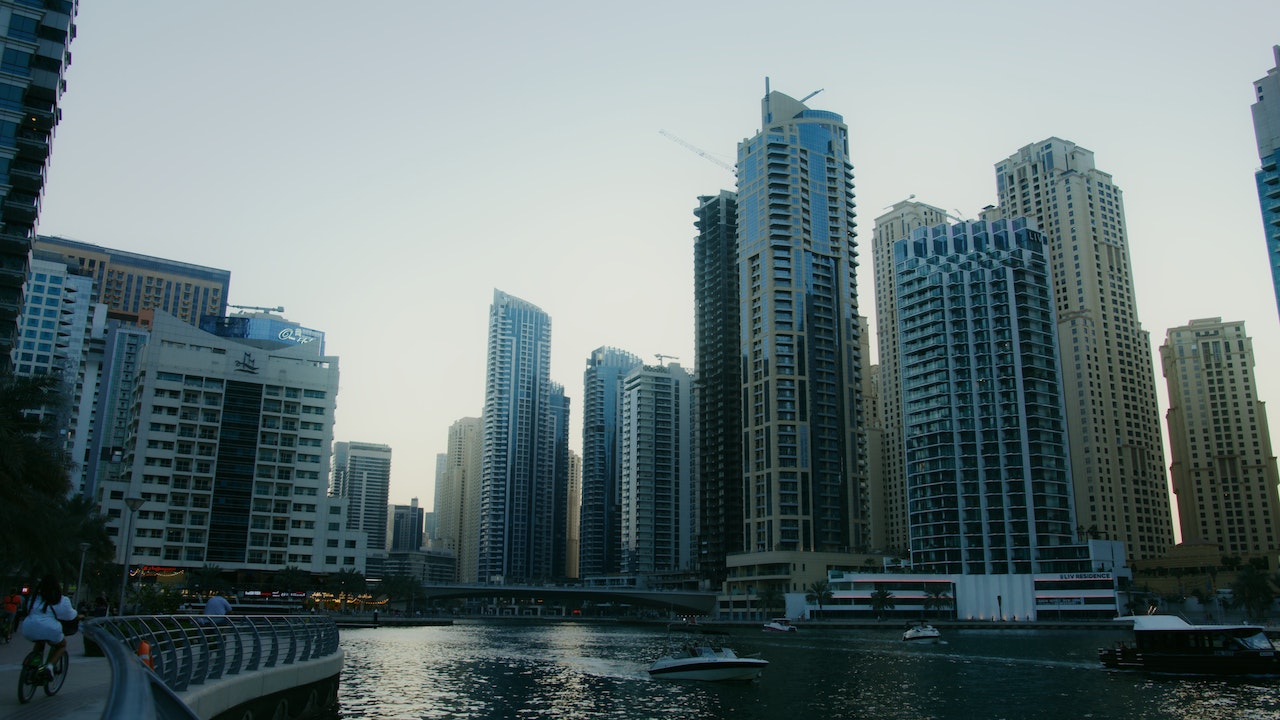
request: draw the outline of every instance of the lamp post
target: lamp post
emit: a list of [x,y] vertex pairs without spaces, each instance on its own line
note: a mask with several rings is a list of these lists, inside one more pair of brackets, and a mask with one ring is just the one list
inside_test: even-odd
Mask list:
[[86,552],[92,545],[87,542],[79,542],[80,556],[80,562],[75,594],[74,598],[76,607],[79,606],[81,595],[81,588],[83,577],[84,564]]
[[136,497],[126,497],[125,502],[129,512],[126,524],[127,529],[125,543],[125,550],[123,558],[123,571],[122,582],[117,610],[118,615],[123,614],[125,595],[129,573],[129,568],[132,546],[133,528],[133,517],[144,502],[142,498]]

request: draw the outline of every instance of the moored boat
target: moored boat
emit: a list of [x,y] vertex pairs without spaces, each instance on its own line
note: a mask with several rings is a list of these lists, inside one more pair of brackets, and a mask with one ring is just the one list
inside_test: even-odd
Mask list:
[[910,626],[903,632],[902,641],[916,641],[937,640],[941,638],[941,632],[933,626],[927,623],[918,623]]
[[1116,618],[1133,624],[1133,640],[1098,650],[1099,660],[1104,667],[1114,669],[1128,669],[1162,673],[1206,675],[1280,675],[1280,656],[1261,626],[1247,624],[1193,625],[1180,617],[1168,615],[1147,615]]

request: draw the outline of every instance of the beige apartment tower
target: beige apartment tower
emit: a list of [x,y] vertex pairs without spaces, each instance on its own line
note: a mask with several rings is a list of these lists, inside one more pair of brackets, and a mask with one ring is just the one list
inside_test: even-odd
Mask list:
[[462,582],[476,582],[478,565],[482,429],[480,417],[466,417],[456,421],[449,427],[446,463],[443,479],[443,487],[439,495],[440,503],[436,508],[439,538],[445,550],[453,553],[456,559],[457,581]]
[[872,243],[878,359],[878,401],[881,432],[877,473],[872,474],[872,549],[907,556],[909,552],[909,526],[907,512],[906,474],[903,443],[902,392],[900,369],[897,290],[894,275],[893,245],[896,241],[910,237],[915,228],[936,226],[948,222],[947,213],[942,209],[908,199],[897,203],[875,220]]
[[1048,240],[1077,518],[1080,534],[1125,542],[1130,557],[1140,560],[1160,557],[1172,546],[1173,534],[1150,339],[1139,323],[1121,191],[1108,174],[1095,168],[1093,153],[1069,141],[1053,138],[1026,146],[996,165],[999,206],[983,216],[1026,217],[1037,224]]
[[1253,346],[1242,321],[1224,322],[1219,318],[1192,320],[1188,325],[1170,329],[1160,353],[1169,395],[1168,427],[1172,456],[1171,475],[1178,508],[1183,542],[1205,542],[1217,544],[1223,556],[1245,559],[1266,558],[1269,569],[1276,569],[1280,516],[1279,476],[1271,444],[1264,403],[1258,399]]

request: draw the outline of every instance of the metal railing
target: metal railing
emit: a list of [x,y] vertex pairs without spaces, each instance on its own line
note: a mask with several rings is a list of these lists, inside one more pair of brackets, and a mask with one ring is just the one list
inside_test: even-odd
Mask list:
[[[137,675],[151,676],[142,666],[148,666],[169,691],[180,693],[193,686],[244,673],[326,657],[339,651],[339,629],[330,617],[309,615],[270,616],[234,615],[230,616],[171,615],[167,616],[124,616],[93,619],[85,625],[86,637],[99,644],[111,663],[113,678],[108,710],[119,702],[123,708],[155,705],[154,691],[149,692],[145,681],[140,684]],[[127,714],[113,715],[109,712],[103,717],[135,717]]]

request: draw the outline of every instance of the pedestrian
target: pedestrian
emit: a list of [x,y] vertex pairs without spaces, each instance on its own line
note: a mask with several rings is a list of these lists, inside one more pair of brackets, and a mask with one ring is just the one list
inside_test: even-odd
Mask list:
[[215,589],[205,604],[204,611],[204,615],[228,615],[233,611],[230,603]]

